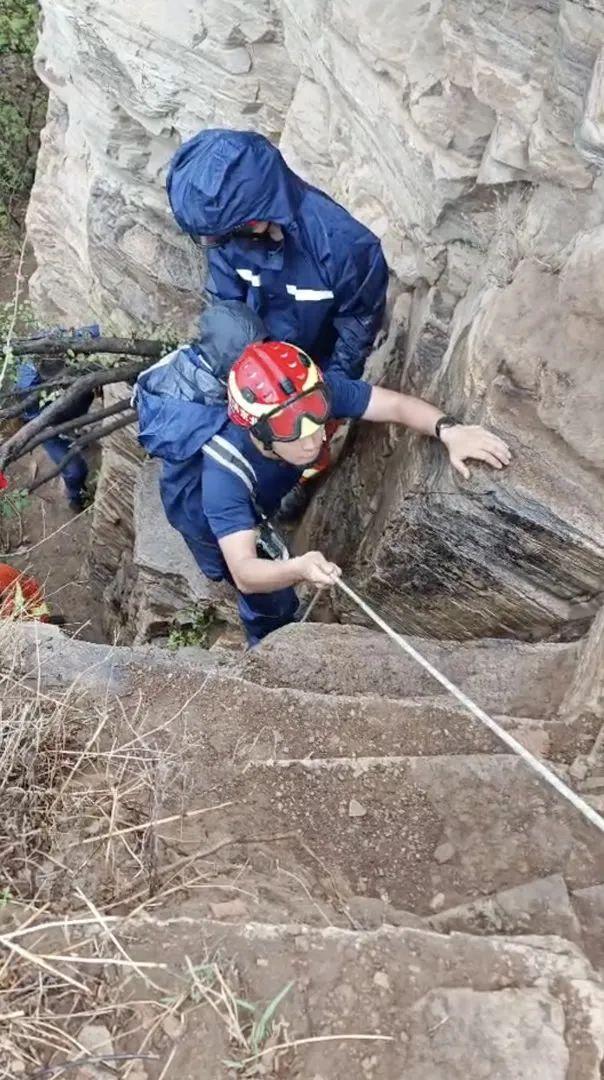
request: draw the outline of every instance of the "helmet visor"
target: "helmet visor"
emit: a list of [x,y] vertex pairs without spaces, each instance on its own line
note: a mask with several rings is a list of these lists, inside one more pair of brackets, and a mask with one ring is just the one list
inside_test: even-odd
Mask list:
[[310,389],[300,394],[289,402],[263,417],[261,423],[266,424],[273,440],[286,442],[295,441],[301,437],[305,420],[309,420],[318,427],[323,426],[329,418],[330,410],[330,402],[329,391],[324,383],[318,383]]

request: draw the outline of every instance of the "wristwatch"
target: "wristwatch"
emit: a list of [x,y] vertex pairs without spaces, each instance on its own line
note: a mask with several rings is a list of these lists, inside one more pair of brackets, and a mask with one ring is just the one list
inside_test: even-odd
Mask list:
[[450,415],[445,414],[438,419],[435,425],[435,437],[440,440],[441,438],[441,429],[460,425],[464,422]]

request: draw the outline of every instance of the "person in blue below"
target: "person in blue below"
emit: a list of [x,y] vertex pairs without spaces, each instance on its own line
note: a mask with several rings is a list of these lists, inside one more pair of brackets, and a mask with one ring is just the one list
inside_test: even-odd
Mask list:
[[[60,469],[66,491],[69,507],[75,512],[83,511],[85,505],[88,465],[82,454],[77,453]],[[56,435],[45,440],[42,445],[45,452],[54,464],[59,464],[72,447],[72,439],[67,435]],[[34,362],[25,361],[20,364],[17,372],[16,389],[25,392],[33,389],[43,381]],[[93,402],[95,395],[91,392],[85,392],[56,418],[54,423],[58,424],[86,414]],[[39,415],[42,410],[34,404],[23,411],[22,419],[28,421]]]
[[[389,273],[378,238],[326,194],[302,180],[287,165],[279,150],[260,133],[212,128],[201,132],[180,147],[172,159],[167,180],[167,193],[178,226],[207,249],[208,271],[206,290],[212,300],[241,300],[262,318],[270,339],[292,342],[308,353],[324,372],[337,373],[354,380],[360,377],[383,318]],[[311,487],[297,487],[282,511],[282,520],[296,519],[307,503]]]
[[499,469],[510,463],[510,450],[500,438],[477,425],[467,425],[425,401],[345,376],[337,370],[323,372],[301,348],[281,341],[267,341],[263,322],[238,300],[213,305],[202,315],[200,340],[168,356],[139,376],[134,399],[138,410],[140,442],[149,453],[164,460],[161,494],[168,521],[181,532],[203,573],[211,580],[229,580],[237,590],[239,611],[250,646],[296,618],[298,604],[294,585],[305,581],[320,587],[332,584],[341,571],[316,550],[289,559],[269,521],[282,499],[321,454],[328,422],[334,418],[401,424],[444,443],[453,467],[467,478],[466,458],[475,458]]
[[[76,512],[83,510],[86,504],[86,484],[88,473],[88,466],[84,457],[76,452],[61,470],[70,508]],[[86,340],[99,338],[102,332],[98,323],[85,326],[68,328],[60,326],[38,330],[21,342],[34,342],[38,340],[64,341],[72,345],[75,340]],[[15,389],[25,396],[43,381],[37,366],[33,361],[24,361],[18,366]],[[95,396],[91,391],[79,395],[75,401],[55,418],[54,425],[86,415],[93,402]],[[58,435],[47,439],[43,443],[43,448],[53,463],[59,465],[74,444],[69,435]],[[22,419],[27,422],[40,414],[44,410],[36,404],[26,408],[21,415]]]

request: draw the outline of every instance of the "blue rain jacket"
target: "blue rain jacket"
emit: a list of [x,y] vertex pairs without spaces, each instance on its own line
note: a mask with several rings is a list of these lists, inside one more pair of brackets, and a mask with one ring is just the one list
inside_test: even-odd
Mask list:
[[200,335],[197,341],[168,355],[139,376],[133,400],[138,412],[140,442],[149,455],[161,458],[164,463],[160,488],[164,509],[171,524],[187,537],[203,536],[213,540],[202,511],[201,502],[202,449],[206,442],[228,424],[226,382],[229,368],[249,344],[266,339],[266,330],[260,318],[240,301],[227,301],[214,304],[203,312],[200,322]]
[[219,129],[203,131],[179,148],[172,161],[167,180],[168,197],[178,225],[193,237],[225,234],[251,220],[266,220],[283,226],[284,241],[273,249],[258,241],[235,237],[208,251],[209,275],[207,290],[213,298],[242,300],[264,320],[270,338],[289,341],[305,349],[325,370],[336,370],[351,378],[359,378],[383,317],[388,274],[379,239],[335,201],[297,176],[287,165],[278,149],[260,134]]

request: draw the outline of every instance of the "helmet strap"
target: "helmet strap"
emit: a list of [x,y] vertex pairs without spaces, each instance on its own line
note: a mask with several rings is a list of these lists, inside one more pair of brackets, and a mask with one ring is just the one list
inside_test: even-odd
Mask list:
[[261,444],[265,450],[272,451],[273,445],[273,437],[269,425],[261,418],[250,429],[252,434]]

